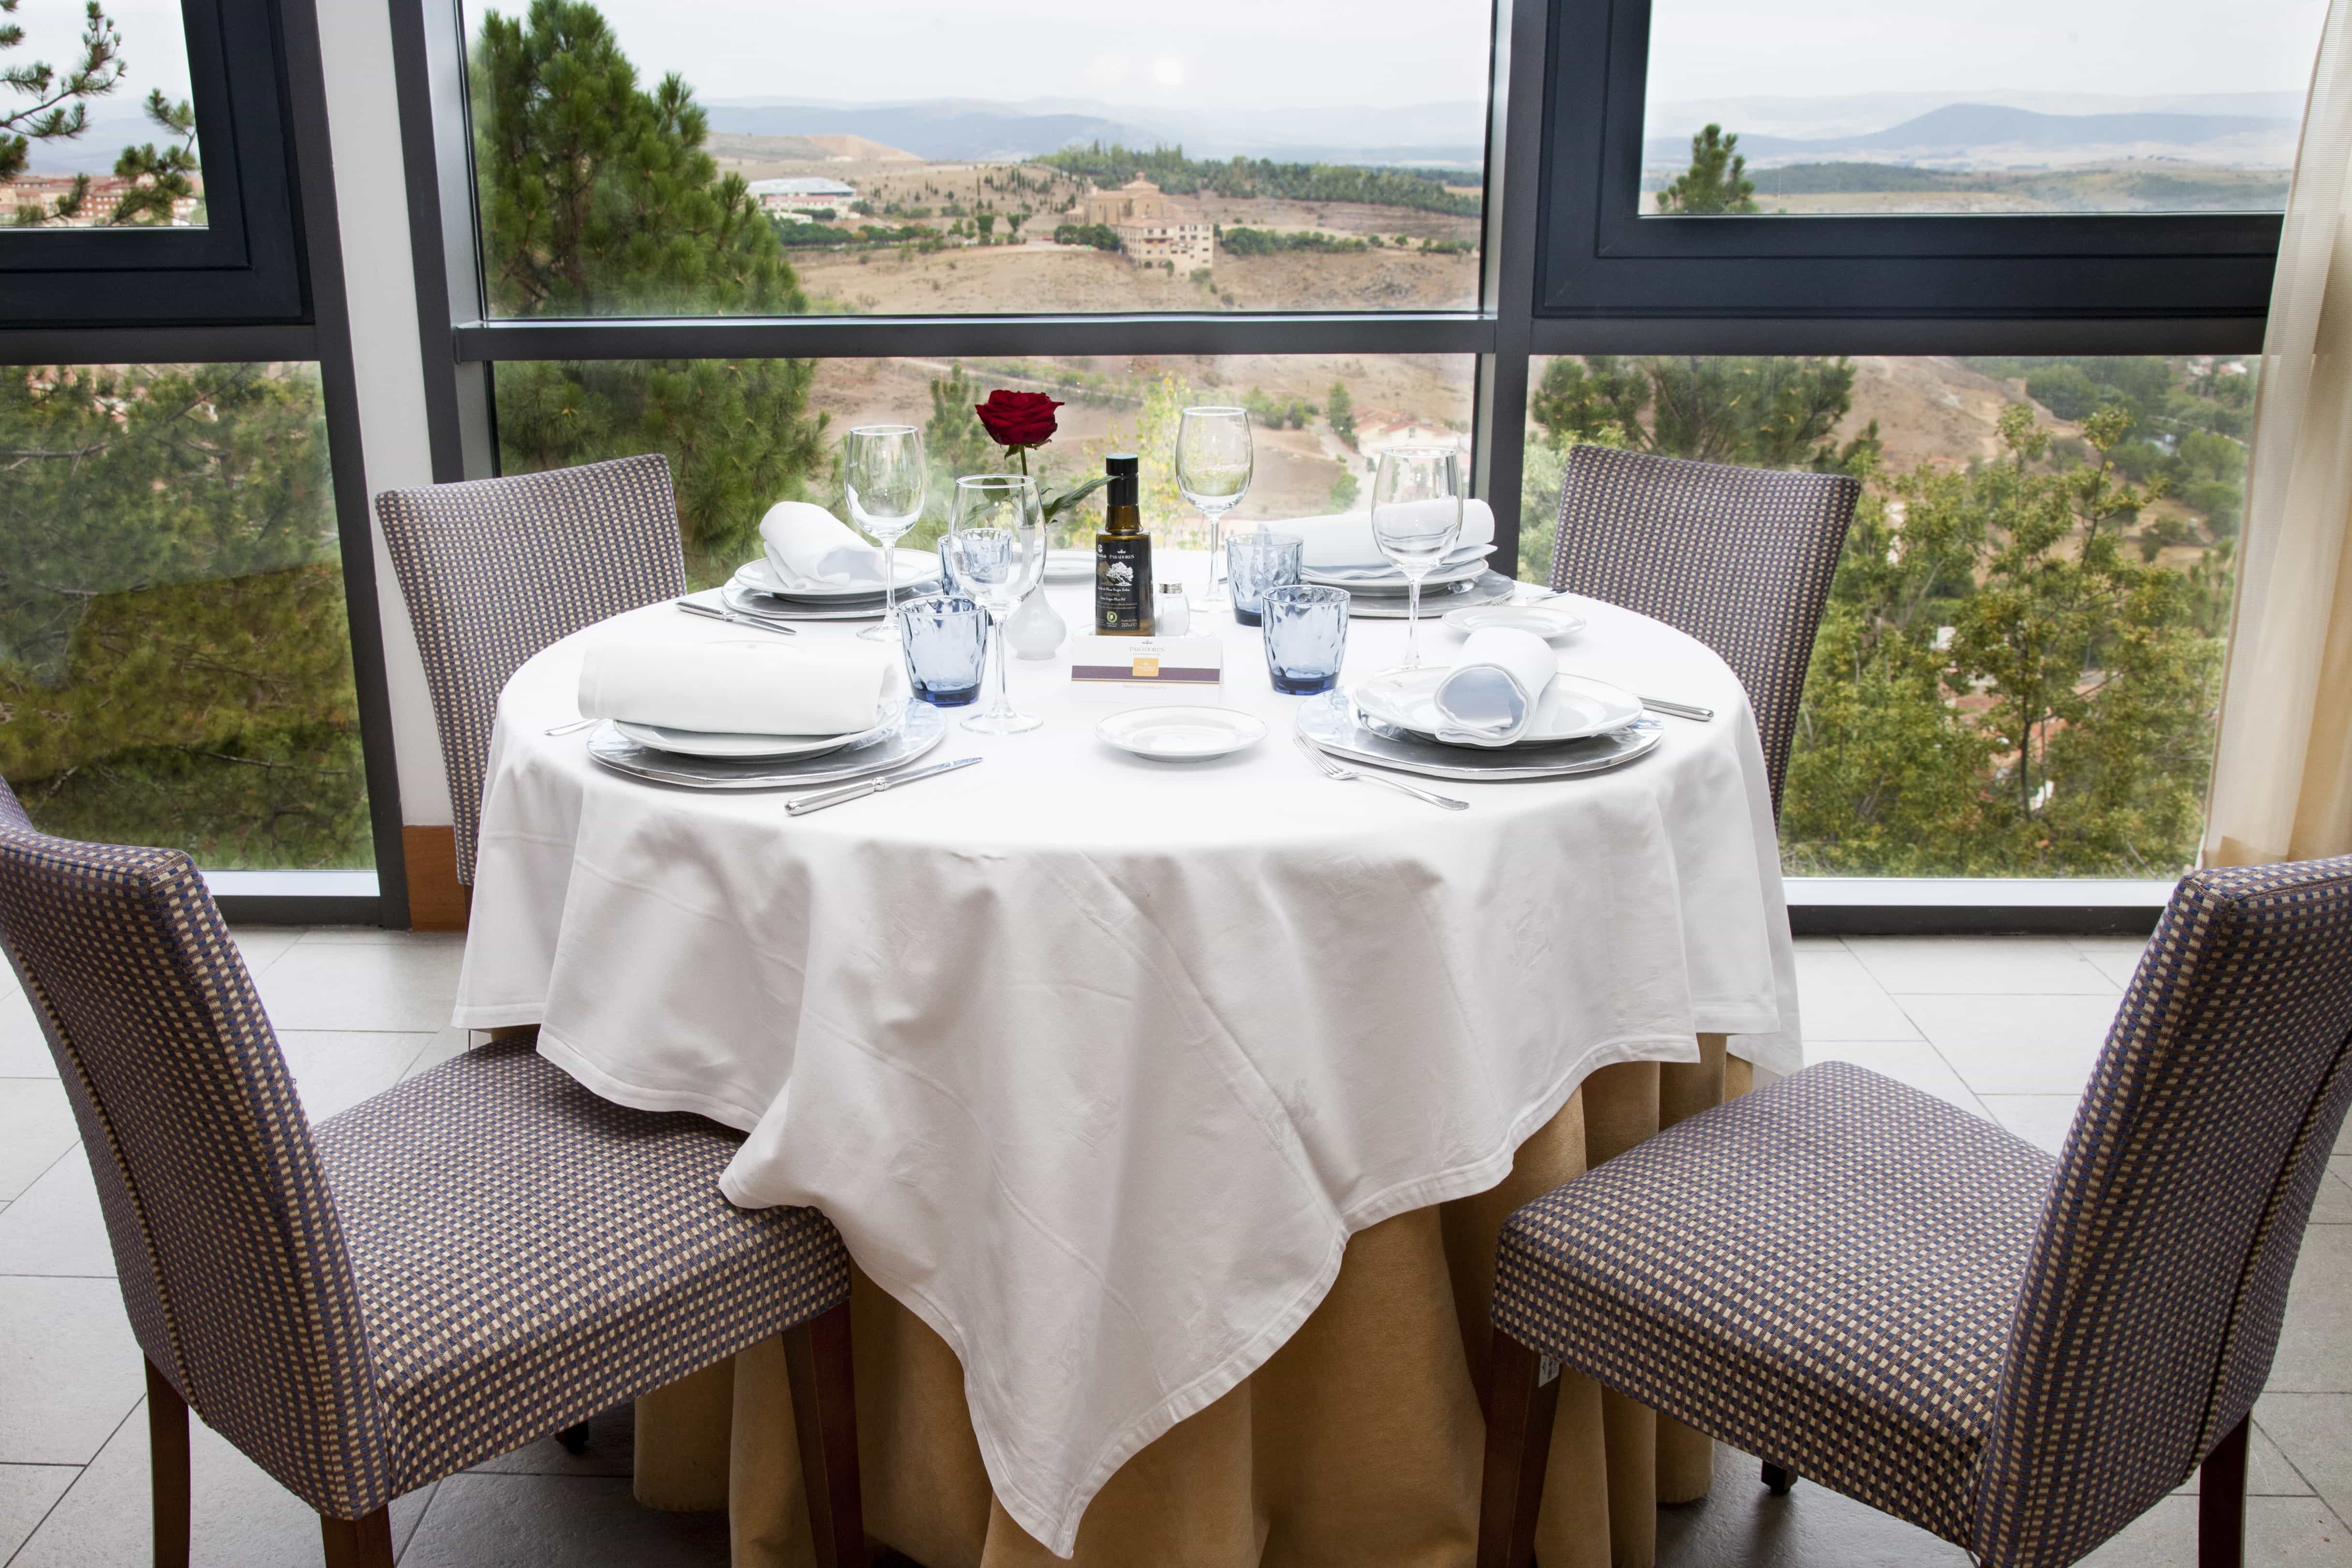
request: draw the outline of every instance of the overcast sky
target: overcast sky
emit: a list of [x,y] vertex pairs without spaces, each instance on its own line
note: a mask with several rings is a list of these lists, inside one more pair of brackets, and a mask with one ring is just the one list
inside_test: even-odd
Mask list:
[[[161,88],[174,102],[188,98],[190,82],[179,0],[104,0],[105,9],[121,37],[124,74],[115,92],[92,103],[91,115],[112,118],[137,114],[150,89]],[[23,0],[13,19],[26,29],[26,41],[5,57],[10,66],[43,60],[63,74],[79,63],[84,0]]]
[[1822,96],[1885,91],[2049,91],[2133,95],[2307,89],[2326,0],[1654,0],[1650,91],[1654,101],[1754,95]]

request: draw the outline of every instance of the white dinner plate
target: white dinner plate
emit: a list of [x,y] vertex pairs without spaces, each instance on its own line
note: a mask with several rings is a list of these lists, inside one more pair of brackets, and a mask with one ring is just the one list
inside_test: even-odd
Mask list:
[[[1391,593],[1402,597],[1410,585],[1402,572],[1388,568],[1378,571],[1351,570],[1325,570],[1305,567],[1300,575],[1307,582],[1344,588],[1365,593]],[[1450,560],[1423,578],[1423,589],[1471,580],[1487,571],[1486,558],[1494,547],[1486,547],[1477,554],[1461,560]]]
[[1529,632],[1547,640],[1570,635],[1583,630],[1587,623],[1583,618],[1568,611],[1539,605],[1493,605],[1450,610],[1442,617],[1444,623],[1465,633],[1485,629],[1515,629]]
[[1214,706],[1176,706],[1130,710],[1102,720],[1097,733],[1110,745],[1136,755],[1158,760],[1182,761],[1201,760],[1229,755],[1255,744],[1268,732],[1265,724],[1252,715]]
[[[769,559],[762,556],[743,564],[734,575],[733,581],[751,591],[795,601],[815,602],[840,600],[870,599],[878,601],[883,591],[879,584],[785,588]],[[897,552],[897,585],[902,590],[938,576],[938,559],[931,551],[908,548]]]
[[[1554,745],[1609,733],[1631,724],[1643,716],[1642,703],[1633,694],[1608,684],[1562,672],[1549,685],[1523,737],[1513,747]],[[1375,720],[1433,740],[1442,722],[1435,705],[1436,689],[1452,671],[1444,666],[1384,673],[1348,688],[1358,707]]]
[[1045,580],[1051,583],[1070,583],[1092,580],[1096,574],[1095,552],[1089,549],[1063,549],[1048,550],[1044,570]]
[[898,721],[895,712],[889,719],[865,731],[830,736],[771,736],[734,733],[704,732],[614,721],[614,727],[625,737],[643,747],[680,756],[743,760],[821,755],[865,740],[889,728]]

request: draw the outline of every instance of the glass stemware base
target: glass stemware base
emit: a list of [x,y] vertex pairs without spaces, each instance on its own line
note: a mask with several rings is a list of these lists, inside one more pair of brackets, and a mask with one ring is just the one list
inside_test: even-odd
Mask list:
[[1041,716],[1013,710],[1000,713],[992,711],[968,716],[961,722],[964,729],[984,734],[1013,734],[1025,732],[1040,727],[1045,721]]
[[895,615],[886,613],[882,621],[861,631],[857,634],[860,639],[872,642],[895,643],[901,641],[901,637]]

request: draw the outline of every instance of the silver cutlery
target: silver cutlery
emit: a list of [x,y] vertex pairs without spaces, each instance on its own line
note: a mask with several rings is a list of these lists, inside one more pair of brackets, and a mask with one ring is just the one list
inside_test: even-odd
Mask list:
[[686,600],[674,601],[675,607],[684,612],[736,625],[787,635],[797,635],[797,629]]
[[1709,722],[1715,716],[1715,711],[1711,708],[1635,695],[1645,709],[1669,716],[1680,717],[1698,722]]
[[554,737],[571,734],[593,725],[598,721],[592,717],[583,717],[576,720],[549,727],[544,733],[550,737]]
[[1339,782],[1367,781],[1383,785],[1425,802],[1451,810],[1467,810],[1469,802],[1421,789],[1379,773],[1361,772],[1339,764],[1303,735],[1294,735],[1295,741],[1325,776]]
[[908,771],[883,775],[792,800],[785,805],[788,814],[796,817],[869,795],[884,792],[897,786],[943,774],[978,763],[984,759],[975,755]]

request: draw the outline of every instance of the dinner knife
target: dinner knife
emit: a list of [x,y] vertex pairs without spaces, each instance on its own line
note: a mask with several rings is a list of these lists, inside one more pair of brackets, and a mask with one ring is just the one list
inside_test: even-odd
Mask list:
[[1663,714],[1700,722],[1709,722],[1716,715],[1711,708],[1636,695],[1638,699],[1645,708]]
[[788,814],[796,817],[865,796],[886,791],[897,786],[952,771],[982,761],[982,757],[972,756],[899,773],[884,775],[791,800],[785,805]]
[[797,629],[682,599],[674,601],[675,607],[685,612],[706,618],[719,620],[731,624],[788,635],[797,634]]

